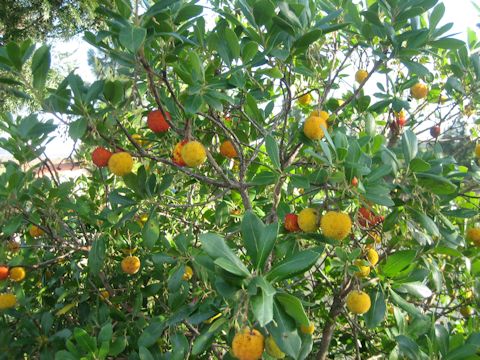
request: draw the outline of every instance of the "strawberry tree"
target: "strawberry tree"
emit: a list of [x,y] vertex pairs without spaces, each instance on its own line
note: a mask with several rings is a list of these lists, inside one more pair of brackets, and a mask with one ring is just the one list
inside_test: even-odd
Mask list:
[[[107,26],[97,32],[85,31],[84,38],[112,69],[88,84],[76,70],[52,87],[50,46],[11,42],[0,48],[0,67],[7,75],[0,79],[3,92],[32,102],[31,112],[2,113],[0,147],[11,155],[0,173],[0,235],[0,347],[7,358],[36,357],[44,359],[201,359],[344,358],[475,359],[480,347],[478,312],[480,289],[479,166],[480,149],[476,121],[480,105],[480,41],[470,29],[467,43],[448,35],[452,25],[443,21],[445,6],[438,0],[381,0],[359,5],[350,0],[252,0],[191,2],[182,0],[137,1],[117,0],[114,7],[100,7],[96,10]],[[79,162],[84,173],[74,178],[65,178],[44,151],[60,129],[76,142],[69,160]]]

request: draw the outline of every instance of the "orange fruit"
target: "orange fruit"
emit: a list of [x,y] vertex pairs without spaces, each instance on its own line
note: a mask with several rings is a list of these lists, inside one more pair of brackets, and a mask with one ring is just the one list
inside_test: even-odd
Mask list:
[[220,147],[220,154],[227,158],[234,158],[238,156],[237,152],[235,149],[235,148],[230,140],[223,141]]
[[8,278],[9,273],[9,269],[8,266],[3,265],[1,266],[0,267],[0,280],[4,280]]
[[34,238],[42,236],[44,233],[44,231],[42,229],[35,225],[31,225],[30,229],[29,230],[29,234]]
[[25,279],[26,273],[25,269],[22,267],[13,267],[9,272],[9,276],[12,281],[19,282],[23,281]]
[[232,350],[233,354],[237,359],[242,360],[257,360],[261,359],[264,349],[265,344],[264,337],[260,332],[254,329],[245,328],[240,332],[235,335],[232,344]]
[[141,263],[139,258],[136,256],[131,256],[131,255],[124,258],[121,263],[121,267],[124,272],[128,274],[134,274],[138,272],[140,268]]
[[284,226],[287,231],[291,232],[295,232],[300,231],[300,228],[298,224],[298,217],[296,214],[290,213],[286,215],[284,221]]
[[112,152],[111,152],[103,147],[97,147],[92,153],[91,155],[93,163],[98,167],[106,167],[111,156],[112,156]]
[[[147,117],[147,125],[151,131],[152,130],[155,133],[165,133],[170,127],[169,123],[167,122],[162,113],[160,110],[154,110],[149,113]],[[166,117],[170,120],[171,118],[170,114],[166,111],[165,112]]]

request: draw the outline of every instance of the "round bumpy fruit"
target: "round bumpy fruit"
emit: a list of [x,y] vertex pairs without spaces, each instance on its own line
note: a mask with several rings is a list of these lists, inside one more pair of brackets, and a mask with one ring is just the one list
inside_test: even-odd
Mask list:
[[290,213],[286,215],[284,221],[284,225],[285,229],[289,232],[295,232],[300,231],[300,228],[298,224],[298,216],[295,214]]
[[236,150],[235,149],[235,148],[230,140],[223,141],[220,147],[220,154],[225,157],[228,158],[236,158],[238,155]]
[[42,229],[35,225],[31,225],[29,229],[29,234],[34,238],[36,238],[41,236],[45,233],[44,232]]
[[176,164],[180,166],[185,166],[186,164],[182,157],[182,152],[183,146],[189,141],[185,139],[176,144],[173,150],[172,157],[172,161]]
[[316,110],[312,111],[309,117],[319,117],[326,121],[328,121],[329,117],[329,115],[326,111],[320,110]]
[[15,307],[16,303],[16,297],[14,294],[8,293],[3,293],[5,294],[0,294],[0,310],[3,310]]
[[237,359],[242,360],[257,360],[261,359],[264,349],[264,336],[258,331],[254,329],[245,328],[240,332],[235,335],[232,342],[232,350],[233,354]]
[[313,232],[317,230],[319,226],[318,225],[318,213],[316,209],[310,208],[306,208],[301,211],[298,215],[297,222],[298,220],[298,225],[302,231],[307,232]]
[[112,152],[102,147],[98,147],[92,152],[91,156],[92,158],[92,162],[98,167],[106,167],[111,156],[112,156]]
[[303,95],[298,98],[298,102],[302,105],[309,105],[312,101],[313,99],[310,93],[308,93]]
[[425,98],[428,94],[428,87],[423,83],[417,83],[411,87],[410,92],[411,96],[417,100]]
[[13,267],[9,272],[9,276],[12,281],[19,282],[23,281],[25,279],[26,273],[25,269],[22,267]]
[[193,275],[193,270],[189,265],[185,266],[184,273],[182,277],[183,280],[187,281],[191,279]]
[[189,141],[182,147],[181,155],[183,159],[187,166],[192,167],[196,167],[200,165],[205,161],[207,156],[205,147],[201,143],[197,141]]
[[477,246],[480,247],[480,228],[476,227],[474,228],[469,228],[467,231],[467,240],[471,241],[472,242]]
[[276,359],[281,359],[285,358],[285,355],[278,346],[273,337],[271,335],[266,339],[265,344],[265,349],[267,353],[267,354]]
[[136,256],[131,256],[131,255],[124,258],[121,263],[121,267],[124,272],[128,274],[134,274],[138,272],[140,268],[141,263],[139,258]]
[[[150,112],[147,117],[147,125],[151,131],[152,130],[155,133],[163,133],[167,131],[170,127],[169,123],[168,123],[160,110],[155,110],[151,112]],[[165,111],[166,118],[167,117],[170,121],[171,117],[169,113]]]
[[336,240],[342,240],[349,235],[351,231],[352,223],[350,218],[348,214],[343,213],[339,212],[329,211],[321,219],[321,229],[323,234],[327,237]]
[[475,149],[475,156],[478,158],[480,158],[480,143],[478,144],[476,144]]
[[357,177],[353,177],[351,181],[351,185],[354,187],[357,187],[358,185],[358,181]]
[[9,268],[7,266],[3,265],[1,266],[0,267],[0,280],[4,280],[8,278],[9,272]]
[[352,313],[357,314],[364,314],[370,309],[371,305],[371,301],[369,295],[362,291],[354,290],[347,295],[346,302],[347,307]]
[[303,323],[300,327],[300,331],[304,334],[311,335],[314,333],[315,329],[315,327],[313,323],[309,323],[309,325],[303,325]]
[[102,290],[101,292],[100,290],[100,295],[99,295],[101,299],[101,300],[105,300],[109,298],[110,297],[110,293],[106,290]]
[[132,171],[133,165],[133,158],[129,153],[125,152],[120,152],[113,154],[110,158],[108,162],[109,171],[118,176],[124,176],[128,174]]
[[370,267],[364,265],[362,260],[356,260],[354,263],[355,266],[359,269],[355,274],[357,277],[362,278],[367,277],[370,273]]
[[318,116],[310,116],[305,121],[303,129],[305,136],[312,140],[319,140],[323,138],[324,137],[324,133],[323,128],[327,129],[327,124],[326,120]]
[[368,72],[362,68],[355,73],[355,80],[359,83],[363,83],[368,76]]
[[439,137],[440,133],[441,133],[441,129],[439,125],[435,125],[437,126],[433,126],[430,130],[430,135],[435,138]]
[[366,255],[368,260],[372,266],[374,266],[378,263],[379,259],[379,256],[376,250],[372,248],[370,250],[369,248]]

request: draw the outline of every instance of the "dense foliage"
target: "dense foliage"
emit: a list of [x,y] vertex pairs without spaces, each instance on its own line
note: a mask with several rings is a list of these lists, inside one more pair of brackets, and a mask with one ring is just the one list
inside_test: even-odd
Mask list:
[[[11,359],[26,357],[46,359],[184,359],[188,358],[251,359],[266,358],[305,358],[477,359],[480,346],[480,287],[479,172],[476,119],[480,109],[480,41],[472,30],[467,44],[448,35],[452,24],[441,25],[446,7],[437,0],[369,0],[366,7],[349,0],[264,0],[208,1],[160,0],[150,4],[117,0],[114,7],[100,6],[96,11],[106,24],[106,30],[85,32],[85,37],[112,66],[106,77],[89,84],[73,71],[55,89],[45,85],[51,72],[49,47],[19,41],[0,46],[0,68],[7,73],[0,81],[14,95],[37,103],[42,110],[22,117],[2,112],[0,146],[15,158],[4,163],[0,179],[0,309],[0,358]],[[65,126],[76,143],[75,158],[81,161],[87,173],[75,179],[63,179],[44,152],[57,126]]]

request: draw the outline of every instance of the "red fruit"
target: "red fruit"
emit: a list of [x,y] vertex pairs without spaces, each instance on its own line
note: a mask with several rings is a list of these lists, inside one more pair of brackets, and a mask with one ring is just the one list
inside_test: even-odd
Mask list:
[[[159,110],[155,110],[151,112],[150,112],[147,117],[147,124],[150,129],[155,133],[163,133],[167,131],[170,127],[169,123],[166,121],[161,111]],[[169,113],[165,111],[166,118],[167,117],[170,121],[171,117]]]
[[432,137],[436,138],[440,135],[441,131],[440,127],[439,125],[435,125],[437,126],[433,126],[430,130],[430,133]]
[[358,179],[356,177],[353,177],[352,181],[351,179],[351,185],[355,187],[359,186],[358,185]]
[[300,231],[300,228],[298,224],[298,216],[295,214],[290,213],[286,215],[284,221],[284,225],[285,229],[289,232],[295,232]]
[[185,166],[186,164],[183,159],[181,154],[183,146],[189,141],[186,139],[185,139],[175,145],[172,155],[172,161],[176,164],[180,166]]
[[405,126],[405,125],[407,121],[405,117],[399,117],[397,120],[398,126],[401,127]]
[[0,267],[0,280],[4,280],[8,278],[9,272],[9,268],[7,266],[3,265],[1,266]]
[[359,224],[363,227],[370,227],[377,224],[378,220],[376,216],[368,209],[362,206],[359,210],[358,220]]
[[106,167],[110,158],[112,154],[110,151],[102,147],[98,147],[91,153],[93,163],[97,166],[100,167]]

